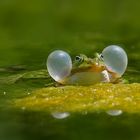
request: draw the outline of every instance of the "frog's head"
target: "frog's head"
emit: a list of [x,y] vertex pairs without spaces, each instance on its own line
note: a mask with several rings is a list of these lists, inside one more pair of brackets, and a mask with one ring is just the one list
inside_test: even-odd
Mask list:
[[72,69],[75,70],[85,69],[89,69],[95,67],[93,68],[97,67],[96,68],[100,67],[98,68],[105,66],[104,63],[102,56],[103,55],[98,54],[100,53],[95,53],[94,56],[94,58],[90,58],[83,54],[77,55],[74,60],[73,63]]

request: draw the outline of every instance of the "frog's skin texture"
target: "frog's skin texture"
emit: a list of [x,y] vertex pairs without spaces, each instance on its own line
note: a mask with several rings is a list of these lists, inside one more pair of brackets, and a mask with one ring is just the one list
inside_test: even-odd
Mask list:
[[95,58],[89,58],[85,55],[84,54],[80,54],[78,57],[77,55],[73,63],[72,68],[71,74],[66,78],[59,82],[62,84],[68,85],[66,84],[75,85],[88,85],[96,83],[103,82],[109,83],[109,82],[113,83],[117,83],[122,81],[120,76],[117,74],[113,72],[108,70],[106,67],[102,58],[98,53],[95,54]]

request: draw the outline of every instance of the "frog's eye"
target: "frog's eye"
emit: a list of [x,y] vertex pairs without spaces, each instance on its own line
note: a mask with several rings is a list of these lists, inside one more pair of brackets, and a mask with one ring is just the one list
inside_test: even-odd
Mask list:
[[111,45],[111,46],[106,47],[103,51],[102,53],[105,64],[108,70],[110,70],[120,75],[120,76],[123,75],[127,67],[128,61],[127,55],[125,51],[120,47],[115,45]]
[[75,59],[75,61],[81,63],[79,62],[83,62],[83,58],[80,56],[76,56]]
[[103,54],[100,54],[99,58],[102,60],[103,60]]
[[50,75],[55,81],[59,82],[63,80],[65,78],[70,75],[72,67],[72,63],[71,58],[68,53],[65,52],[60,50],[57,50],[53,52],[48,56],[47,63],[47,68]]

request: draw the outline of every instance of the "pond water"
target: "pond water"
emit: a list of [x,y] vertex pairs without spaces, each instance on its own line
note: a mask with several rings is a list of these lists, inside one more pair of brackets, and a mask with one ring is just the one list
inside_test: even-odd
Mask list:
[[[30,1],[19,2],[18,0],[12,1],[8,0],[0,2],[0,19],[1,17],[0,28],[0,79],[5,79],[9,76],[42,69],[46,69],[46,60],[49,53],[55,49],[59,49],[69,52],[73,59],[75,55],[82,53],[92,58],[95,52],[101,52],[107,45],[116,44],[122,46],[127,52],[129,59],[129,63],[128,68],[124,76],[130,83],[140,83],[140,67],[139,63],[140,59],[140,19],[139,21],[140,3],[136,0],[125,0],[121,1],[103,0],[87,0],[86,2],[76,1],[66,1],[60,0],[46,1],[42,0],[39,2],[30,0]],[[25,140],[56,139],[79,139],[83,140],[88,139],[108,139],[106,140],[131,139],[136,140],[140,139],[139,128],[140,130],[140,113],[131,114],[119,110],[119,112],[101,112],[99,111],[91,113],[85,112],[76,113],[66,112],[55,112],[51,114],[44,111],[39,111],[27,110],[23,107],[16,109],[8,104],[13,100],[22,99],[33,91],[44,87],[49,82],[47,79],[41,78],[36,79],[32,78],[30,79],[21,80],[16,83],[7,83],[3,80],[0,81],[0,140]]]

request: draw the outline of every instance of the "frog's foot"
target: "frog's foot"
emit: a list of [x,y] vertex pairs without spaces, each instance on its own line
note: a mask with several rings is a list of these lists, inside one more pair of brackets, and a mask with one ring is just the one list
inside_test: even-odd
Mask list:
[[100,82],[108,83],[112,83],[116,84],[119,83],[123,83],[124,84],[129,82],[121,77],[117,77],[119,76],[114,74],[116,73],[111,73],[106,70],[105,70],[101,72],[102,76],[102,81]]
[[101,72],[102,76],[102,81],[101,82],[109,83],[111,80],[110,79],[111,77],[107,70],[105,70]]

